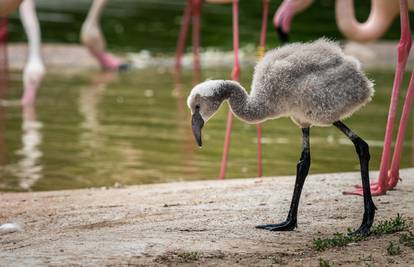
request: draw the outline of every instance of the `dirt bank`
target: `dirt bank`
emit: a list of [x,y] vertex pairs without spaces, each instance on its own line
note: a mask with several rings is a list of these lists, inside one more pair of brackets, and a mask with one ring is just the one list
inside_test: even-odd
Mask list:
[[[366,266],[367,262],[378,266],[391,265],[414,266],[414,254],[411,248],[402,246],[402,255],[388,256],[386,248],[389,241],[399,239],[397,234],[380,237],[372,237],[368,240],[339,249],[332,249],[322,252],[315,251],[312,246],[312,239],[328,237],[337,231],[346,232],[346,228],[359,226],[362,214],[362,198],[345,196],[340,193],[359,181],[358,173],[335,174],[313,175],[308,178],[302,195],[298,229],[293,232],[270,232],[253,228],[256,224],[276,222],[285,218],[289,205],[294,181],[294,177],[278,177],[259,180],[252,179],[217,181],[183,182],[167,184],[136,186],[124,188],[97,189],[28,193],[0,193],[0,224],[12,222],[21,224],[23,231],[0,235],[0,266],[61,265],[103,266],[108,265],[175,265],[179,264],[211,266],[268,266],[272,265],[319,266],[319,257],[330,261],[337,265]],[[374,198],[378,208],[377,220],[395,217],[398,212],[407,217],[414,217],[414,168],[401,171],[402,181],[396,191],[391,191],[385,196]],[[371,177],[377,177],[375,171]]]

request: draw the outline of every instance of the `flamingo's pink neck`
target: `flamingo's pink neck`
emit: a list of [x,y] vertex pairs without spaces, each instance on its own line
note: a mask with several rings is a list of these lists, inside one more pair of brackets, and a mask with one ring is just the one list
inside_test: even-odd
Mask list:
[[354,10],[354,0],[336,0],[336,16],[337,24],[341,32],[349,39],[360,42],[365,42],[372,41],[379,38],[383,35],[399,12],[399,8],[398,1],[375,0],[371,0],[371,11],[368,18],[365,22],[361,23],[356,20]]
[[109,70],[118,70],[121,65],[122,65],[122,61],[118,58],[109,53],[106,52],[96,53],[95,55],[98,60],[103,68]]
[[273,23],[276,28],[281,27],[284,32],[288,33],[290,30],[291,22],[294,15],[302,11],[312,4],[314,0],[284,0],[280,7],[278,9],[274,16],[273,21]]

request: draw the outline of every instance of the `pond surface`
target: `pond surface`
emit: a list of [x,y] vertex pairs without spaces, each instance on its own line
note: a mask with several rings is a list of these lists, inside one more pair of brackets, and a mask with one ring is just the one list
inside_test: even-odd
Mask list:
[[[13,104],[21,95],[21,73],[10,72],[6,95],[0,110],[0,191],[51,190],[104,186],[166,182],[183,180],[212,179],[218,177],[225,127],[225,122],[228,109],[226,104],[204,128],[204,145],[202,149],[196,147],[190,128],[190,115],[185,102],[192,85],[192,74],[190,70],[184,71],[180,77],[174,76],[170,71],[161,69],[142,69],[119,74],[88,72],[80,74],[48,74],[40,90],[36,108],[23,108]],[[263,167],[265,176],[294,174],[301,149],[301,131],[287,117],[263,123]],[[345,122],[353,129],[371,145],[371,169],[378,169],[393,77],[391,72],[371,72],[368,76],[376,81],[376,94],[373,101]],[[354,171],[359,169],[357,158],[352,145],[335,127],[311,129],[312,164],[310,173]],[[234,121],[227,177],[256,177],[256,126]],[[412,166],[413,154],[411,144],[412,128],[410,119],[401,167]],[[201,78],[229,78],[230,69],[204,69]],[[243,68],[241,81],[247,88],[251,81],[252,69]]]

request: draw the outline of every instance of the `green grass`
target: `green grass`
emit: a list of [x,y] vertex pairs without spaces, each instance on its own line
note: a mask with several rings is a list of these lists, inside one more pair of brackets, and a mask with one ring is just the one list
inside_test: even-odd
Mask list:
[[269,259],[270,259],[272,264],[282,264],[284,263],[283,259],[279,256],[270,256]]
[[383,221],[382,221],[376,225],[373,226],[371,230],[371,234],[378,236],[386,234],[390,234],[398,232],[407,231],[409,228],[409,224],[407,220],[403,218],[399,213],[396,218]]
[[400,235],[400,243],[413,249],[414,249],[414,234],[410,231],[406,232],[408,233],[404,233]]
[[400,255],[402,251],[401,250],[400,246],[397,244],[395,244],[391,241],[390,241],[387,247],[387,251],[388,255],[392,256],[399,255]]
[[333,266],[333,264],[327,260],[325,260],[321,258],[319,258],[319,266],[322,267],[329,267]]
[[[348,234],[340,233],[334,233],[333,238],[318,238],[313,240],[313,246],[315,250],[319,251],[323,251],[329,248],[336,247],[343,247],[351,243],[355,243],[364,240],[368,238],[367,236],[357,235],[351,235],[351,229],[348,229]],[[381,221],[377,224],[373,226],[371,230],[371,234],[375,236],[380,236],[394,233],[399,232],[408,231],[410,225],[408,221],[399,214],[395,218],[387,220]],[[409,235],[404,236],[404,239],[407,244],[413,244],[414,240],[414,237],[411,233],[411,236]]]
[[177,254],[177,256],[180,262],[184,263],[193,262],[199,260],[201,256],[201,253],[194,251],[190,251],[192,252],[181,252]]
[[350,243],[359,242],[357,241],[365,240],[367,237],[360,235],[353,235],[341,233],[334,233],[334,236],[331,238],[323,238],[325,239],[318,238],[313,240],[313,243],[315,250],[319,251],[323,251],[329,248],[334,247],[343,247],[349,244]]
[[366,267],[373,267],[374,265],[374,260],[372,256],[373,255],[369,255],[369,256],[363,259],[363,261]]

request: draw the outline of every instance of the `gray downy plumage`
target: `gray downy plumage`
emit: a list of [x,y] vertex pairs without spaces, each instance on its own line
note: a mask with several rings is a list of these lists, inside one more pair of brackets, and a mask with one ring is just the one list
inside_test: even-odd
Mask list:
[[365,104],[370,101],[374,92],[372,83],[363,73],[357,60],[344,54],[336,43],[324,39],[320,39],[314,42],[302,44],[298,43],[289,45],[268,52],[262,60],[256,66],[250,94],[238,83],[233,81],[217,80],[206,81],[194,87],[186,101],[192,112],[192,129],[198,145],[202,146],[201,131],[204,124],[219,108],[223,101],[228,100],[233,114],[245,122],[254,123],[283,116],[288,116],[302,128],[303,148],[297,167],[296,179],[290,209],[286,220],[281,223],[259,225],[255,228],[273,231],[290,231],[297,227],[297,216],[300,197],[304,183],[309,171],[311,161],[309,141],[309,127],[314,125],[319,126],[334,125],[352,141],[359,157],[364,200],[364,213],[361,226],[352,234],[368,235],[374,220],[376,208],[371,196],[368,164],[370,157],[368,144],[353,132],[344,124],[340,120],[351,115],[355,111]]
[[223,101],[228,100],[233,114],[240,119],[248,123],[255,123],[280,117],[289,117],[302,128],[313,126],[328,126],[337,121],[347,117],[371,100],[374,93],[373,84],[362,71],[358,60],[350,56],[345,55],[337,43],[323,38],[310,43],[295,43],[272,50],[266,53],[263,59],[256,64],[250,95],[238,82],[227,80],[209,80],[195,86],[187,99],[187,103],[193,114],[197,111],[206,122],[218,109]]

